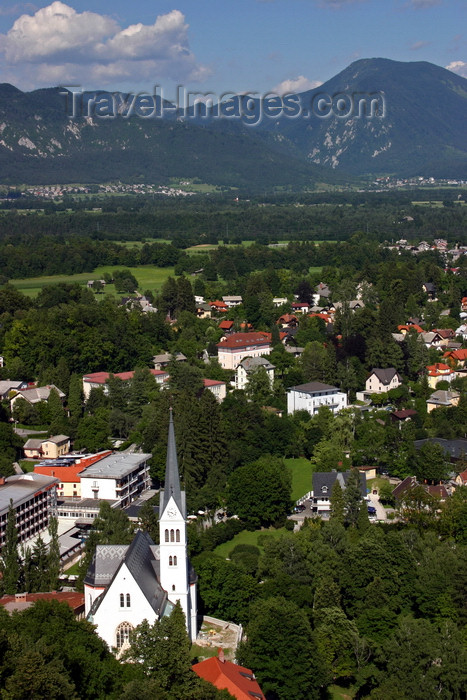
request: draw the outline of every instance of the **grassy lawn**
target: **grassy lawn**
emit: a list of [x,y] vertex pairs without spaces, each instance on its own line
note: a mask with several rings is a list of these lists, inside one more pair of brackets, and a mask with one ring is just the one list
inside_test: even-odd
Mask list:
[[239,533],[232,539],[222,544],[215,548],[214,553],[220,557],[227,558],[236,545],[241,544],[247,544],[257,546],[261,551],[263,550],[262,546],[258,543],[258,539],[261,535],[265,535],[269,537],[278,538],[287,532],[285,528],[276,529],[271,528],[267,529],[252,531],[245,530]]
[[307,458],[297,458],[295,459],[285,459],[284,461],[287,466],[292,472],[292,499],[295,501],[309,492],[312,488],[312,479],[313,465]]
[[34,472],[34,466],[41,460],[20,460],[18,463],[24,473]]
[[322,267],[320,266],[313,266],[309,268],[309,274],[314,274],[319,273],[322,271]]
[[[46,276],[12,280],[9,282],[24,294],[30,297],[36,297],[43,287],[60,283],[78,283],[84,287],[89,279],[101,279],[106,272],[112,274],[114,270],[122,269],[126,266],[101,266],[90,272],[68,275],[62,275]],[[163,284],[169,276],[174,276],[174,267],[168,267],[162,268],[151,265],[146,266],[128,268],[138,281],[140,291],[150,290],[154,292],[159,291]],[[104,294],[121,296],[121,294],[117,294],[115,286],[113,284],[104,286]],[[97,297],[101,298],[103,294],[98,294]]]
[[368,489],[370,489],[370,491],[374,488],[380,488],[382,484],[386,483],[389,481],[388,480],[381,477],[376,477],[373,479],[367,480],[366,484]]
[[329,689],[331,700],[351,700],[354,698],[354,694],[351,688],[344,688],[340,686],[336,685],[331,685]]
[[70,576],[79,574],[79,562],[76,562],[70,567],[66,569],[66,574]]

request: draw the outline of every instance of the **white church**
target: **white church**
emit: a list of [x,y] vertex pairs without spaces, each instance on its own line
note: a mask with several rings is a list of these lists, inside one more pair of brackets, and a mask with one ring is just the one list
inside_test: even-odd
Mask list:
[[170,410],[165,484],[160,496],[159,517],[160,544],[156,546],[147,533],[139,531],[130,545],[98,545],[84,581],[85,607],[86,618],[95,625],[99,636],[118,653],[127,646],[131,631],[145,619],[151,624],[162,617],[170,614],[178,599],[185,614],[188,634],[194,642],[197,634],[197,616],[196,575],[187,556],[186,511],[185,491],[181,491],[172,412]]

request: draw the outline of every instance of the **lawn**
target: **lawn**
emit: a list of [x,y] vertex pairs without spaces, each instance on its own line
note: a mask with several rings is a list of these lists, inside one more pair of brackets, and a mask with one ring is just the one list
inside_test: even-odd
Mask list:
[[262,552],[263,550],[262,546],[258,543],[258,538],[263,535],[274,538],[278,538],[287,532],[285,528],[274,529],[273,527],[268,529],[265,529],[253,531],[243,530],[230,540],[222,544],[215,548],[214,553],[220,557],[227,558],[236,545],[241,544],[247,544],[257,546]]
[[35,465],[41,460],[20,460],[18,463],[23,472],[26,473],[33,472]]
[[[66,283],[78,283],[84,287],[89,279],[101,279],[106,272],[112,274],[114,270],[122,269],[126,266],[100,266],[92,272],[88,272],[70,275],[60,275],[36,277],[20,279],[13,279],[9,282],[24,294],[30,297],[35,297],[45,287],[53,284]],[[151,265],[146,266],[134,267],[128,268],[138,281],[140,292],[148,290],[155,292],[159,291],[163,284],[169,276],[174,276],[174,267],[168,267],[162,268]],[[117,293],[114,285],[105,285],[104,294],[122,296]],[[102,295],[98,294],[97,297],[102,299]]]
[[294,459],[285,459],[284,461],[287,466],[292,472],[292,499],[296,501],[312,490],[312,479],[313,465],[307,458],[296,458]]

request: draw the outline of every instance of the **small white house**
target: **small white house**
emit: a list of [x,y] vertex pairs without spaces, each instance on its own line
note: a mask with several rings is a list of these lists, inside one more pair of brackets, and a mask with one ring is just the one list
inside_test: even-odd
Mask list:
[[268,360],[262,357],[247,357],[240,362],[236,369],[235,378],[235,388],[242,390],[246,389],[250,376],[256,372],[259,368],[263,368],[266,372],[272,389],[274,380],[274,374],[275,366],[271,364]]
[[226,383],[222,381],[209,379],[204,378],[203,381],[204,388],[210,391],[215,397],[220,404],[225,398],[226,396]]
[[319,382],[311,382],[306,384],[295,386],[288,389],[287,394],[287,413],[291,414],[296,411],[303,410],[307,411],[310,415],[316,414],[321,406],[326,406],[335,414],[347,407],[347,394],[341,391],[336,387]]
[[371,394],[382,393],[387,392],[400,386],[402,382],[402,378],[401,377],[395,368],[387,368],[383,369],[379,368],[373,368],[365,384],[365,391]]
[[142,491],[150,487],[149,462],[152,454],[122,453],[115,453],[102,459],[83,470],[79,475],[81,483],[81,495],[83,499],[89,498],[120,501],[122,507],[129,505]]

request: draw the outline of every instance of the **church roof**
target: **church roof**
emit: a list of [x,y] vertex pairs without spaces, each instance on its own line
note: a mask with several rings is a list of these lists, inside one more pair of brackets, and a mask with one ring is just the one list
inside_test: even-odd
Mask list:
[[183,517],[186,517],[185,494],[181,490],[175,438],[175,434],[173,420],[172,409],[170,409],[170,413],[167,450],[166,467],[164,489],[160,497],[160,516],[162,516],[167,505],[172,496]]
[[128,570],[138,584],[142,592],[155,612],[159,617],[163,613],[167,600],[167,594],[160,585],[160,569],[159,546],[156,546],[147,532],[139,531],[130,545],[98,545],[94,556],[85,578],[85,583],[95,587],[105,586],[106,590],[96,599],[92,607],[91,614],[94,615],[122,565],[126,565]]

